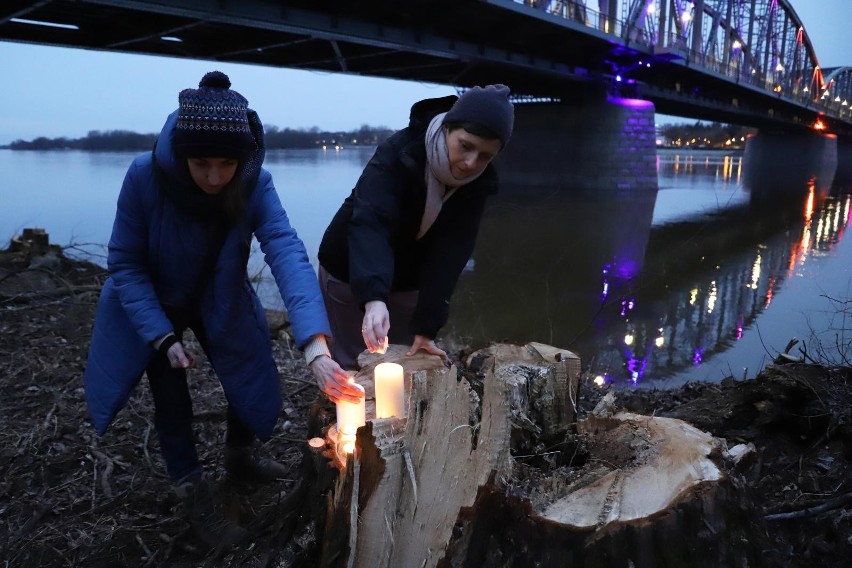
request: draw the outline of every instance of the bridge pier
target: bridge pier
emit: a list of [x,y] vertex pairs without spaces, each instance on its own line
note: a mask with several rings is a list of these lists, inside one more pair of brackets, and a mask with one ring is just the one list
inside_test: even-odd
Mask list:
[[575,192],[591,192],[635,190],[657,190],[655,131],[653,103],[644,100],[608,97],[599,94],[581,94],[578,101],[554,103],[524,103],[515,105],[515,126],[511,141],[496,162],[502,185],[516,189],[539,187],[559,188]]
[[838,139],[837,146],[837,170],[835,176],[835,186],[839,186],[847,189],[852,188],[852,140],[844,138],[845,139]]
[[743,186],[752,193],[752,202],[762,202],[782,196],[803,195],[812,184],[818,194],[827,195],[831,188],[838,166],[838,144],[836,135],[817,132],[779,133],[768,131],[761,131],[747,139],[743,163]]

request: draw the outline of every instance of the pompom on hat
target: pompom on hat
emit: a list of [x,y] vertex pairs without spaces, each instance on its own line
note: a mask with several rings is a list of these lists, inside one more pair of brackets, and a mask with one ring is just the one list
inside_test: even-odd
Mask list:
[[509,99],[510,89],[501,83],[482,87],[473,87],[462,94],[445,116],[443,122],[469,122],[478,124],[494,132],[505,147],[512,133],[514,120],[514,107]]
[[250,126],[248,116],[248,101],[239,93],[230,89],[231,83],[227,75],[219,71],[213,71],[204,75],[199,84],[199,89],[184,89],[178,94],[179,104],[178,117],[173,142],[175,152],[183,157],[213,157],[242,159],[257,148]]

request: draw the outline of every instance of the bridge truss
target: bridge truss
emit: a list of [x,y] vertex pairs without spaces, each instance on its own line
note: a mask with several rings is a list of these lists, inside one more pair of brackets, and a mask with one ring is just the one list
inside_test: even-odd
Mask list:
[[626,46],[642,46],[652,49],[655,55],[672,57],[722,75],[737,83],[751,85],[840,118],[852,118],[852,68],[844,67],[829,70],[821,68],[810,38],[789,0],[515,0],[531,8],[619,37]]

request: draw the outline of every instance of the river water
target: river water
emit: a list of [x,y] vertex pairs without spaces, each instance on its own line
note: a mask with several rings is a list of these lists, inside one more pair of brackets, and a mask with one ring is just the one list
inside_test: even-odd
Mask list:
[[[742,183],[743,161],[741,153],[660,150],[657,157],[659,191],[640,194],[573,195],[569,187],[548,189],[506,188],[489,203],[476,249],[453,298],[451,320],[443,332],[478,347],[493,341],[548,343],[580,354],[584,371],[606,383],[666,388],[691,380],[718,381],[727,376],[753,377],[795,338],[799,341],[790,353],[798,355],[804,346],[809,356],[824,362],[845,362],[852,326],[845,318],[852,280],[852,243],[844,238],[852,197],[835,188],[828,196],[812,187],[802,187],[801,195],[755,204]],[[134,153],[28,152],[0,150],[0,239],[5,242],[24,227],[45,227],[54,243],[67,245],[101,263],[110,232],[119,188]],[[281,198],[315,265],[317,248],[326,226],[372,153],[370,147],[339,150],[280,150],[268,152],[265,165],[273,175]],[[262,296],[269,307],[281,307],[269,283],[261,285]],[[256,255],[251,270],[265,276],[261,259]]]

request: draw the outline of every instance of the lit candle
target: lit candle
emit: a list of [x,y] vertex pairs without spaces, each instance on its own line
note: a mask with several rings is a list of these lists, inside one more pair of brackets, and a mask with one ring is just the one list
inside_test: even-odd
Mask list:
[[[343,400],[338,401],[336,405],[337,428],[339,433],[348,436],[354,437],[358,428],[366,423],[365,397],[361,396],[358,402],[354,403]],[[354,379],[350,377],[349,382],[363,392],[364,390],[362,386],[355,383]]]
[[376,419],[387,418],[395,416],[402,417],[406,416],[404,405],[404,379],[403,368],[400,364],[386,362],[378,364],[375,368],[374,375],[376,410]]

